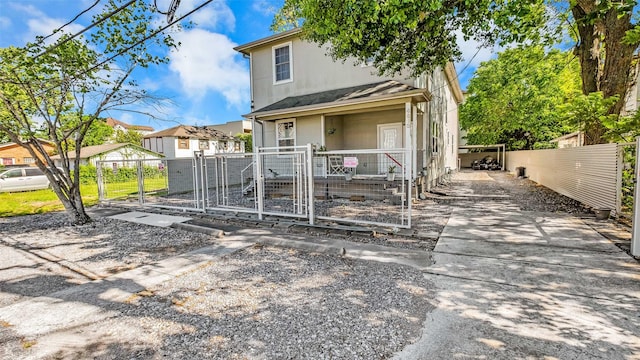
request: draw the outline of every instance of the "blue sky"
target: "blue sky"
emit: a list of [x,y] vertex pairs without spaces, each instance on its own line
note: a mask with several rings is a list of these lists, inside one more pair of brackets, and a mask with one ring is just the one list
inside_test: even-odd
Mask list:
[[[166,108],[163,121],[149,119],[145,116],[131,113],[113,112],[105,115],[133,124],[152,126],[157,129],[168,128],[178,123],[202,125],[216,124],[242,119],[241,115],[250,112],[249,70],[248,61],[234,51],[233,47],[270,35],[269,27],[274,13],[283,0],[216,0],[189,18],[197,25],[173,36],[183,44],[178,51],[169,54],[170,62],[165,65],[151,67],[136,72],[135,78],[141,86],[155,95],[171,99],[172,105]],[[0,0],[0,47],[21,46],[28,41],[33,41],[37,35],[47,35],[91,5],[95,0]],[[466,59],[456,66],[459,71],[467,67],[459,76],[463,90],[478,64],[493,57],[493,51],[489,49],[478,50],[474,42],[460,44]],[[66,28],[70,32],[75,33],[90,23],[92,16],[88,13]],[[205,0],[181,0],[178,13],[187,13]],[[167,9],[170,0],[156,0],[160,9]]]

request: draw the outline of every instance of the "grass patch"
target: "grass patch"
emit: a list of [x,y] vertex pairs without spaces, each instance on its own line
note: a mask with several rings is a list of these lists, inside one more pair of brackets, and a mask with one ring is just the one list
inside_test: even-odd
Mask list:
[[[55,193],[49,189],[9,193],[0,193],[0,217],[28,215],[64,210],[65,209]],[[98,194],[97,185],[93,184],[91,185],[81,185],[81,192],[85,206],[91,206],[97,204],[98,200]]]

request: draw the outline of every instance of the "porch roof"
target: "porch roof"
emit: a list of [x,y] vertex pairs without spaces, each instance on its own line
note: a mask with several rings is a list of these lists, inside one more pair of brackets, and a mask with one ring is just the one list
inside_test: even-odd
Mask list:
[[418,97],[425,101],[429,99],[428,90],[416,88],[412,86],[393,80],[344,88],[297,96],[288,97],[276,102],[244,116],[247,117],[260,117],[291,113],[304,112],[316,110],[324,110],[344,106],[362,104],[387,100]]

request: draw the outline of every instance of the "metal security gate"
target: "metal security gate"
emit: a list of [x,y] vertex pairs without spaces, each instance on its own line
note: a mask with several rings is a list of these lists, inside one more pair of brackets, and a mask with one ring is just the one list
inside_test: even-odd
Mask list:
[[306,147],[260,148],[256,155],[257,185],[258,214],[261,219],[263,215],[272,215],[302,218],[307,218],[313,225],[313,188],[314,184],[312,172],[312,149],[310,144]]
[[246,213],[256,214],[259,219],[269,216],[298,218],[313,225],[316,219],[339,223],[411,228],[411,152],[405,149],[377,149],[330,151],[317,151],[309,144],[305,146],[261,148],[255,153],[229,153],[204,156],[204,152],[197,152],[190,158],[132,160],[102,161],[97,162],[97,171],[100,202],[124,201],[135,202],[146,206],[203,212]]

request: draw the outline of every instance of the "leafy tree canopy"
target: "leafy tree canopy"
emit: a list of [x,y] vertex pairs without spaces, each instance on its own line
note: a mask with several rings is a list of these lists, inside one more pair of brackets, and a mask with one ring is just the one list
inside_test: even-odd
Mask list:
[[[537,44],[550,45],[568,31],[575,41],[574,51],[579,60],[583,95],[601,91],[605,99],[615,96],[618,100],[610,106],[607,113],[620,114],[628,90],[634,52],[640,43],[640,26],[632,19],[637,5],[637,0],[612,1],[608,0],[527,0],[515,1],[507,0],[447,1],[441,0],[413,1],[391,0],[387,1],[369,0],[285,0],[282,9],[276,14],[272,28],[277,31],[296,26],[302,26],[302,37],[317,43],[329,45],[329,54],[339,59],[354,57],[362,62],[372,61],[381,74],[391,74],[409,70],[413,76],[430,71],[451,61],[459,61],[461,52],[457,42],[457,32],[465,39],[473,39],[485,45],[502,44]],[[604,133],[603,124],[596,122],[586,129],[588,143],[596,144],[607,140],[599,136]]]
[[[27,149],[50,180],[53,189],[75,222],[82,223],[90,221],[84,209],[79,186],[79,154],[82,144],[92,141],[90,133],[100,127],[95,125],[109,109],[129,110],[130,106],[153,99],[143,90],[138,89],[130,77],[135,68],[149,66],[169,61],[165,55],[168,49],[176,47],[171,37],[160,32],[154,9],[150,8],[145,0],[138,0],[128,6],[124,0],[107,0],[102,12],[93,17],[95,26],[82,36],[74,36],[60,32],[61,38],[50,45],[41,37],[21,48],[11,47],[0,49],[0,132],[7,134],[10,139]],[[56,151],[61,157],[61,171],[56,165],[47,152],[37,140],[42,131],[55,143]],[[75,157],[70,158],[66,152],[75,148]]]
[[460,117],[461,127],[467,130],[467,140],[469,144],[485,144],[506,143],[509,150],[533,149],[549,146],[548,141],[563,134],[578,129],[578,123],[567,121],[565,104],[580,95],[580,82],[579,67],[572,54],[555,50],[546,52],[540,45],[509,49],[500,53],[496,59],[482,63],[469,83],[468,92],[469,96],[461,108]]
[[115,143],[129,143],[137,145],[142,145],[143,135],[139,132],[135,130],[130,130],[124,131],[119,129],[115,133]]

